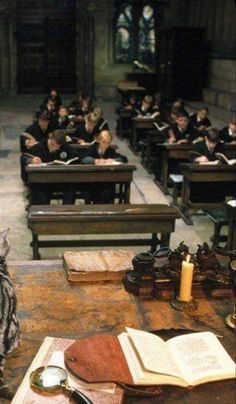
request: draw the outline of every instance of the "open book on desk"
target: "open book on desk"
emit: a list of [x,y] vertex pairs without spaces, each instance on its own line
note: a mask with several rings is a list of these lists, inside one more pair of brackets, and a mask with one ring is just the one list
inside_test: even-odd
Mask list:
[[118,337],[127,362],[134,380],[136,384],[167,384],[187,387],[205,383],[207,382],[235,378],[235,364],[215,335],[210,332],[201,332],[175,337],[165,342],[159,337],[150,333],[127,328],[127,333],[123,333]]
[[155,122],[154,121],[154,125],[158,131],[162,131],[168,128],[169,126],[169,124],[162,122],[159,123]]
[[68,367],[82,378],[90,382],[107,381],[120,382],[133,385],[173,385],[185,387],[226,379],[235,378],[235,364],[214,334],[210,332],[193,333],[172,338],[166,342],[156,335],[127,327],[125,332],[116,337],[109,335],[98,335],[77,341],[65,351],[65,360]]
[[231,165],[235,165],[236,163],[236,158],[234,159],[229,159],[222,153],[215,153],[215,155],[221,163]]
[[[36,166],[42,167],[54,165],[69,165],[74,163],[74,162],[78,163],[80,159],[78,158],[80,157],[76,157],[66,161],[58,160],[54,160],[50,162],[45,163],[43,162],[39,164],[31,164],[33,163],[28,164],[29,167]],[[31,156],[34,157],[36,156]]]
[[[217,159],[213,161],[208,161],[204,163],[200,163],[203,164],[211,164],[215,165],[223,163],[223,164],[234,165],[236,164],[236,159],[228,159],[223,153],[217,152],[216,151],[215,156]],[[196,151],[190,151],[190,155],[195,158],[203,156],[202,155],[202,154]]]

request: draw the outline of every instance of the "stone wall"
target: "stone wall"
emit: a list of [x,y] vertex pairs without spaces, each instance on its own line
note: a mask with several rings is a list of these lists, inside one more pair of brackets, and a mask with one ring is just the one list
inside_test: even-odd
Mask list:
[[209,59],[208,64],[208,74],[207,87],[202,94],[205,102],[232,112],[236,110],[236,32],[236,5],[234,0],[191,0],[190,4],[188,20],[188,25],[205,27],[206,29]]
[[215,106],[220,107],[229,111],[236,111],[236,60],[215,59],[209,60],[209,87],[204,90],[204,101]]
[[[206,27],[209,59],[208,68],[207,88],[204,92],[204,101],[235,112],[235,66],[236,24],[235,17],[236,6],[234,0],[180,0],[172,0],[169,7],[160,11],[161,17],[159,24],[160,29],[176,26],[199,26]],[[96,98],[111,99],[118,96],[116,89],[117,83],[125,78],[125,73],[132,72],[132,65],[115,64],[113,54],[113,22],[115,11],[114,0],[77,0],[77,10],[86,10],[92,17],[94,25],[94,48],[93,69],[94,91]],[[0,0],[0,94],[16,94],[16,46],[14,33],[15,15],[14,5],[15,1]],[[81,53],[78,38],[77,57],[78,61],[87,56]],[[80,24],[79,17],[77,24]]]

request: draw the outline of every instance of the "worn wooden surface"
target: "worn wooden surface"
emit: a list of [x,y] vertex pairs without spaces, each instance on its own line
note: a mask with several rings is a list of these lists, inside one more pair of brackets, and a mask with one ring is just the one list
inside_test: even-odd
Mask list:
[[[16,390],[45,336],[51,336],[67,338],[79,338],[100,333],[118,334],[123,331],[125,326],[146,330],[181,328],[201,331],[210,330],[225,337],[220,340],[229,353],[234,358],[235,336],[233,332],[226,328],[224,320],[226,314],[232,310],[232,301],[199,299],[199,310],[191,314],[187,314],[175,311],[168,302],[157,301],[152,298],[138,297],[127,293],[120,282],[105,282],[89,284],[68,283],[60,261],[32,261],[16,262],[10,261],[8,265],[16,290],[18,301],[18,311],[21,322],[22,336],[21,346],[7,359],[6,370],[6,378],[12,390]],[[191,390],[167,386],[163,388],[163,395],[154,399],[142,399],[135,397],[127,397],[124,403],[135,404],[139,402],[144,404],[151,403],[172,403],[176,402],[194,404],[219,402],[223,404],[233,403],[235,398],[235,385],[233,380],[202,385]]]
[[[156,248],[158,243],[162,246],[169,246],[170,233],[174,231],[175,225],[175,221],[178,217],[177,210],[167,205],[155,204],[135,204],[131,205],[125,204],[119,205],[109,204],[107,205],[61,205],[57,206],[49,205],[34,205],[29,208],[28,217],[28,225],[32,232],[33,238],[32,246],[34,259],[38,259],[38,248],[43,246],[47,247],[65,245],[69,246],[73,245],[84,246],[98,245],[102,246],[106,245],[150,245],[153,252]],[[122,234],[117,240],[89,240],[65,241],[45,240],[47,241],[38,240],[38,235],[64,235],[67,234],[75,234],[79,236],[86,234]],[[137,234],[148,233],[153,235],[148,239],[142,237],[137,239]],[[123,234],[135,234],[136,239],[124,239]],[[161,237],[157,240],[157,234]]]

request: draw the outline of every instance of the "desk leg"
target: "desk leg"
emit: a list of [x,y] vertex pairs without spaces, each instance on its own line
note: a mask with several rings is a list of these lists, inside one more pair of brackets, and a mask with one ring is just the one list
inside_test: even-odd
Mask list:
[[170,233],[163,233],[161,234],[160,243],[160,247],[169,247],[170,239]]
[[136,150],[137,146],[137,133],[135,124],[133,124],[132,133],[131,143],[134,150]]
[[126,204],[130,204],[130,183],[125,183],[124,186],[124,203]]
[[30,184],[28,184],[28,201],[30,207],[32,204],[32,189]]
[[152,233],[151,245],[151,249],[150,252],[153,253],[154,253],[157,248],[158,243],[159,245],[159,240],[157,236],[157,233]]
[[32,236],[32,243],[31,243],[33,250],[33,259],[36,260],[40,259],[39,249],[38,244],[38,235],[34,234]]
[[236,248],[236,219],[234,218],[230,218],[229,223],[228,235],[227,240],[227,249],[228,251],[235,250]]
[[168,188],[168,160],[167,155],[164,151],[163,153],[160,153],[161,163],[161,182],[165,191],[165,194],[167,194],[169,193]]
[[125,184],[121,183],[119,183],[119,204],[125,203]]
[[193,223],[190,217],[189,205],[190,193],[190,180],[184,176],[183,179],[182,194],[181,199],[180,212],[182,213],[182,217],[186,224],[190,225],[194,224]]

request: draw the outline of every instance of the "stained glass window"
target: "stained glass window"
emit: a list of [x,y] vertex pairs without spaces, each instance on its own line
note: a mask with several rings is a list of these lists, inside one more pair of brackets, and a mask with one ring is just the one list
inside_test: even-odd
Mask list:
[[131,54],[132,44],[132,34],[131,36],[132,28],[132,23],[131,6],[126,6],[123,10],[119,15],[117,19],[116,26],[115,50],[116,57],[116,61],[126,63],[130,61],[132,56]]
[[145,63],[154,63],[155,59],[155,26],[154,11],[152,7],[147,4],[143,9],[142,15],[139,21],[139,30],[138,53],[138,59]]
[[156,45],[154,8],[147,4],[140,8],[133,1],[133,5],[123,5],[118,7],[115,26],[115,61],[118,63],[130,63],[134,60],[137,60],[142,63],[154,64],[155,62]]

